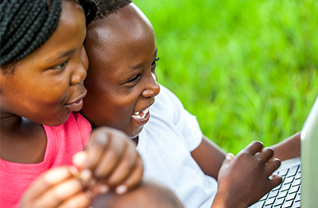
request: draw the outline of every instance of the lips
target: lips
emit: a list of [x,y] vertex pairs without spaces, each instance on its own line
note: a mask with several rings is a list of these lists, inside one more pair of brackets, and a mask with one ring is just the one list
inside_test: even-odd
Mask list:
[[86,95],[87,94],[87,90],[85,90],[82,94],[75,99],[65,104],[66,107],[71,111],[80,111],[82,109],[83,105],[83,99]]

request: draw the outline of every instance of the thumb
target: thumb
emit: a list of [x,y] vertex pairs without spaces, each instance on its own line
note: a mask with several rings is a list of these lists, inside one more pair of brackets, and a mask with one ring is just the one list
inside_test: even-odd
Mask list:
[[235,156],[231,153],[227,153],[226,156],[225,160],[223,161],[223,165],[228,165],[226,166],[230,165],[235,158]]

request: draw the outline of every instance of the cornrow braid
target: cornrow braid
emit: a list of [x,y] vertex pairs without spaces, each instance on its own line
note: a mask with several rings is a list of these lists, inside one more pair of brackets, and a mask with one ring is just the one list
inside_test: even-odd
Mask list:
[[108,16],[109,14],[117,12],[120,8],[124,7],[133,2],[131,1],[133,0],[96,0],[98,11],[97,9],[97,13],[96,18],[102,18]]
[[0,66],[19,61],[31,53],[39,47],[45,42],[46,42],[56,29],[59,21],[61,10],[61,0],[51,0],[48,4],[46,0],[0,0],[0,43],[1,47],[0,52]]

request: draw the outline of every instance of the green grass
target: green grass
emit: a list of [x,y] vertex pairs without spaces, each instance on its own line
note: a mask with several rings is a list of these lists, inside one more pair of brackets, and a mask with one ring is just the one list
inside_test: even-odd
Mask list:
[[303,124],[318,93],[318,1],[312,0],[269,0],[265,1],[257,0],[202,0],[192,1],[176,0],[172,1],[168,0],[153,1],[135,0],[134,2],[146,15],[152,23],[155,31],[160,60],[156,69],[160,83],[172,90],[180,99],[188,111],[197,116],[203,133],[225,150],[231,152],[236,153],[253,140],[260,140],[267,146],[274,144],[301,130]]

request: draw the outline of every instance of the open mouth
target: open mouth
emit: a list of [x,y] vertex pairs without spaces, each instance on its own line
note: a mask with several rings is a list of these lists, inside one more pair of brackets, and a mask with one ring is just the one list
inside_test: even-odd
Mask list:
[[133,115],[132,113],[132,117],[136,119],[144,119],[147,114],[149,111],[150,107],[149,107],[145,109],[134,113]]

